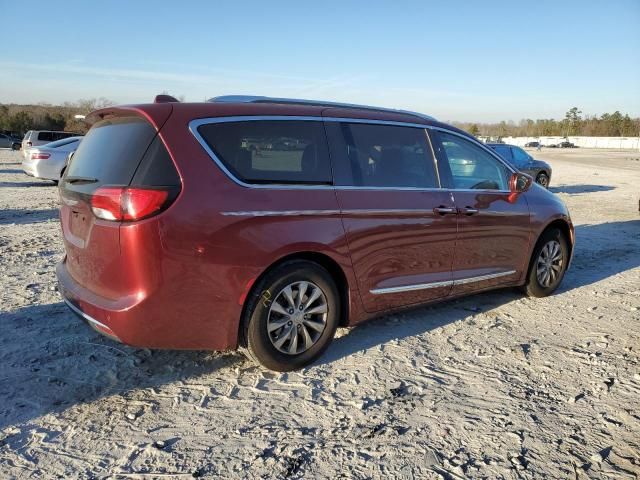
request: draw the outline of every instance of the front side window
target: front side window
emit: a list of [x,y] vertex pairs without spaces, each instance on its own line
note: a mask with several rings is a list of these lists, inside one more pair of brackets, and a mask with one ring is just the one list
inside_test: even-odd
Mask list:
[[247,183],[267,184],[271,183],[326,184],[332,183],[332,177],[326,139],[322,122],[316,121],[278,120],[228,122],[207,124],[198,127],[198,132],[231,174]]
[[346,156],[349,167],[351,180],[349,183],[354,186],[389,187],[437,188],[438,184],[433,157],[423,128],[357,123],[342,123],[340,127],[345,140]]
[[458,189],[508,190],[508,181],[511,172],[505,165],[485,150],[462,137],[444,132],[440,132],[438,136],[451,172],[453,188]]

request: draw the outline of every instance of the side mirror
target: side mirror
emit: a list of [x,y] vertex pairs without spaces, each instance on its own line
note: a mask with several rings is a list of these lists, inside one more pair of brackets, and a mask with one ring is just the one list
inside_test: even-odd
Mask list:
[[525,192],[529,189],[533,182],[533,178],[525,173],[517,172],[512,174],[509,181],[509,186],[511,193],[520,193]]

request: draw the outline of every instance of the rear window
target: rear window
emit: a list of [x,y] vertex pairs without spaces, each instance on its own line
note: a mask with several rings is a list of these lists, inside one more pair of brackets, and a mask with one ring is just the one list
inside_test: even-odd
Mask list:
[[274,183],[327,184],[331,183],[331,171],[324,130],[322,122],[314,121],[274,120],[276,121],[253,121],[214,123],[200,126],[198,131],[208,145],[228,170],[237,178],[248,183]]
[[[155,128],[145,120],[139,117],[116,117],[98,122],[91,128],[80,143],[65,174],[65,179],[76,177],[98,180],[91,183],[92,189],[102,185],[116,185],[125,186],[131,183],[139,166],[145,170],[136,183],[143,184],[156,173],[164,171],[161,177],[170,179],[165,181],[167,185],[179,184],[179,177],[162,141],[157,137]],[[69,184],[65,181],[65,188],[69,188]]]
[[71,144],[79,141],[79,139],[61,139],[63,140],[58,140],[50,143],[46,146],[49,148],[56,148]]

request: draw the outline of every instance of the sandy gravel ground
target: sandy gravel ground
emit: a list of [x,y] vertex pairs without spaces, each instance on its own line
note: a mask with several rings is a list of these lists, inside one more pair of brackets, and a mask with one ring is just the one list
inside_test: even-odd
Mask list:
[[91,331],[64,307],[55,288],[54,264],[62,258],[55,187],[22,175],[17,152],[0,151],[0,478],[446,478],[638,478],[640,474],[640,167],[640,153],[578,149],[535,152],[554,165],[553,189],[570,207],[577,229],[577,247],[573,267],[557,295],[546,299],[528,299],[509,289],[388,316],[351,330],[343,330],[320,363],[297,373],[277,374],[261,370],[236,353],[164,352],[133,349],[112,342]]

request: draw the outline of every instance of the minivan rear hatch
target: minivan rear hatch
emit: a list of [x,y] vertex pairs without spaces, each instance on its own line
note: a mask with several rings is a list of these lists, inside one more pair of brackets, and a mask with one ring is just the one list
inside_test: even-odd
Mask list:
[[170,105],[161,105],[169,108],[165,115],[160,115],[161,125],[133,110],[124,110],[102,115],[84,137],[61,178],[59,189],[61,201],[61,223],[66,252],[66,268],[75,281],[95,294],[108,299],[114,299],[126,294],[126,266],[120,244],[120,227],[123,222],[138,221],[161,212],[168,207],[180,191],[180,179],[172,160],[158,132],[170,114],[171,109]]

